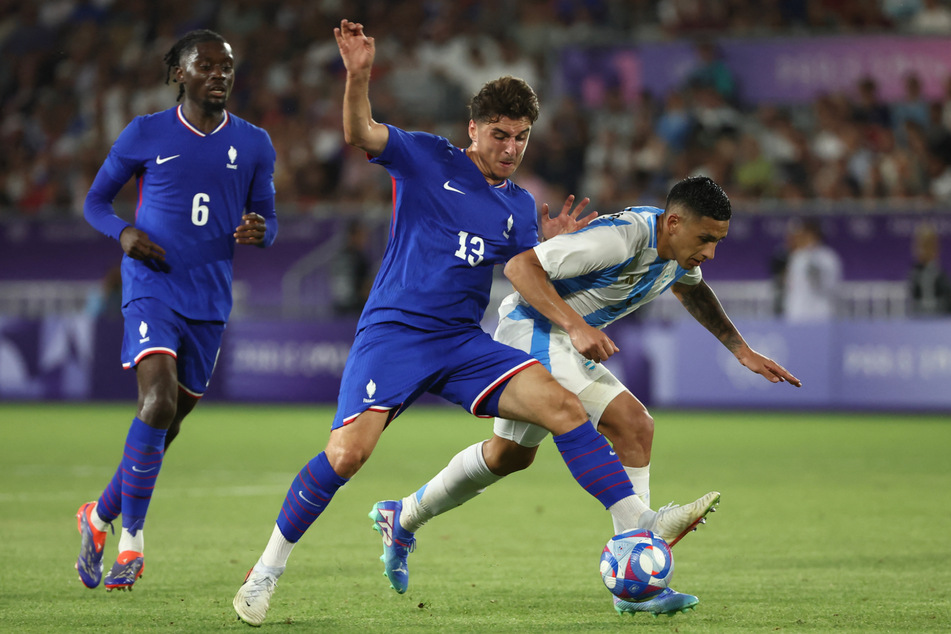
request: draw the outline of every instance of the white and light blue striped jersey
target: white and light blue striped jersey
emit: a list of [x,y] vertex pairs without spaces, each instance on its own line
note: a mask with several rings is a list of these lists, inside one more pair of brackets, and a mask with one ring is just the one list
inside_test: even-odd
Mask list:
[[[657,252],[657,220],[664,210],[654,207],[629,207],[617,213],[596,218],[585,228],[574,233],[560,235],[534,247],[538,259],[561,297],[593,327],[602,328],[651,301],[676,282],[692,285],[698,284],[702,278],[699,266],[689,270],[681,268],[675,260],[659,259]],[[515,292],[501,304],[510,313],[515,300],[519,305],[514,309],[526,317],[546,319]]]

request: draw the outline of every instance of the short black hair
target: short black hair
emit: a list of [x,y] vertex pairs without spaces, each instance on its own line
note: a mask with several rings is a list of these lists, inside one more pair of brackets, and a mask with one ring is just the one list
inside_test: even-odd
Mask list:
[[673,205],[678,204],[699,215],[712,218],[719,221],[730,220],[732,213],[731,204],[728,197],[722,188],[711,179],[705,176],[695,176],[683,179],[674,185],[668,193],[665,208],[669,210]]
[[537,95],[530,85],[522,79],[510,76],[504,76],[495,80],[487,82],[471,100],[469,104],[470,118],[475,121],[484,123],[497,121],[503,116],[515,120],[527,117],[532,124],[537,120],[539,113],[539,103]]
[[[210,41],[216,41],[224,44],[227,43],[224,37],[213,31],[206,29],[192,30],[174,44],[164,57],[165,64],[167,69],[165,83],[168,84],[174,68],[181,66],[182,57],[188,52],[195,48],[200,43]],[[184,92],[184,86],[180,84],[179,91],[176,101],[180,100]]]

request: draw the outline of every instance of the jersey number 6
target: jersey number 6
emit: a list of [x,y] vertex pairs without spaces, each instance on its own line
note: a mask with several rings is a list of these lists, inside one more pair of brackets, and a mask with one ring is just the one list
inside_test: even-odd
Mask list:
[[208,223],[209,215],[209,208],[205,203],[209,202],[210,198],[208,194],[204,193],[197,193],[193,198],[191,219],[194,225],[199,226],[203,226]]
[[485,246],[483,238],[479,236],[470,236],[466,231],[458,231],[459,241],[459,248],[453,255],[468,262],[470,266],[476,267],[484,258],[484,254]]

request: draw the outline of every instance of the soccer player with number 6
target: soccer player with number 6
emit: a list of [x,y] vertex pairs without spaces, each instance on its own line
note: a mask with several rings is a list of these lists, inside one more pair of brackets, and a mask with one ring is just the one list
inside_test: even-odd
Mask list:
[[[123,368],[136,368],[139,404],[126,438],[119,467],[98,500],[81,505],[76,515],[82,546],[76,565],[81,581],[90,589],[98,586],[102,578],[102,556],[108,528],[121,513],[122,523],[118,558],[104,579],[107,590],[132,588],[144,569],[144,522],[166,449],[208,386],[232,306],[232,268],[236,244],[268,247],[277,235],[273,174],[276,154],[267,132],[231,114],[224,108],[234,83],[235,62],[230,44],[216,32],[201,30],[188,33],[165,55],[168,78],[179,85],[180,106],[136,118],[119,135],[87,194],[84,213],[88,223],[119,242],[125,255],[122,260],[124,335],[121,353]],[[139,193],[134,226],[116,215],[112,203],[121,188],[135,176]]]

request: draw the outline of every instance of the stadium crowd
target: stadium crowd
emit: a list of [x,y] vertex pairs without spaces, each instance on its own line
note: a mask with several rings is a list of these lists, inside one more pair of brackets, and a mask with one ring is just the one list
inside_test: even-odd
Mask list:
[[[342,68],[332,30],[344,13],[372,26],[379,52],[372,97],[377,118],[407,128],[433,130],[460,145],[467,143],[459,105],[485,80],[509,73],[526,79],[540,94],[543,112],[517,181],[543,201],[559,201],[568,193],[590,196],[602,210],[660,199],[673,179],[702,173],[722,184],[733,200],[856,200],[951,201],[951,77],[943,99],[925,98],[919,77],[908,75],[904,100],[882,103],[874,81],[861,81],[850,94],[826,94],[810,104],[785,107],[744,104],[733,93],[730,68],[717,61],[714,37],[746,37],[892,33],[946,35],[951,33],[951,9],[945,0],[565,0],[353,1],[165,0],[45,0],[37,2],[0,1],[0,143],[0,215],[80,214],[85,194],[112,141],[133,116],[173,106],[177,90],[166,85],[161,58],[178,36],[192,28],[211,28],[225,34],[241,53],[230,109],[269,131],[278,154],[275,181],[281,213],[319,213],[323,208],[387,204],[391,196],[389,180],[344,143],[341,128]],[[635,104],[609,93],[602,106],[592,110],[570,95],[556,93],[552,81],[562,47],[674,39],[697,41],[710,62],[661,102],[645,91]],[[135,194],[129,186],[121,195],[132,209]]]

